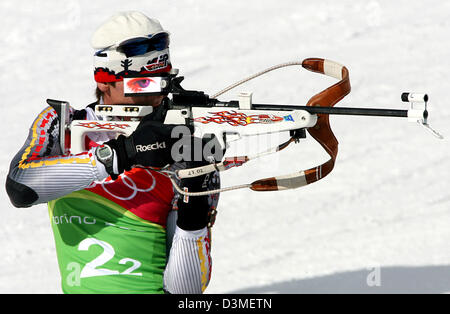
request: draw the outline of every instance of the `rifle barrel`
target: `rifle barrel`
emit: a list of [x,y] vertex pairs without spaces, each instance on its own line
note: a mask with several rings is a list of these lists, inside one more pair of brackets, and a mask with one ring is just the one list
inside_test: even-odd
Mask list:
[[253,109],[264,110],[272,110],[276,109],[281,110],[303,110],[307,111],[312,114],[321,114],[344,115],[358,115],[367,116],[400,117],[408,117],[408,110],[390,109],[366,108],[339,107],[327,107],[288,105],[273,105],[257,104],[253,104]]
[[[348,115],[371,116],[390,117],[408,117],[408,110],[391,109],[369,108],[336,107],[327,107],[292,105],[275,104],[252,104],[252,108],[256,110],[303,110],[307,111],[312,114]],[[239,107],[238,101],[232,101],[228,102],[216,102],[214,106],[235,107]]]

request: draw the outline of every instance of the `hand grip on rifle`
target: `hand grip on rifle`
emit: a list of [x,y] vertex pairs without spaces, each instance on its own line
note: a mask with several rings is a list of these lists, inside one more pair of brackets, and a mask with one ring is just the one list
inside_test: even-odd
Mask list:
[[163,106],[159,106],[150,114],[143,118],[134,132],[129,136],[120,135],[117,139],[110,140],[104,143],[115,151],[113,163],[115,166],[104,164],[106,169],[113,179],[117,178],[119,174],[126,170],[130,170],[134,166],[154,167],[159,168],[174,163],[171,153],[172,146],[179,138],[172,138],[172,131],[178,125],[164,124],[162,121],[164,117],[164,110]]

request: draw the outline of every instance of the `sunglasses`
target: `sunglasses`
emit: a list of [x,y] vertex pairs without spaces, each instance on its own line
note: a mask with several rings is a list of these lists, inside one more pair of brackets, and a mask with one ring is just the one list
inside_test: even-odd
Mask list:
[[106,56],[103,51],[115,48],[119,52],[125,54],[127,58],[131,57],[145,54],[152,51],[160,51],[165,49],[169,47],[169,33],[158,33],[148,38],[135,38],[127,40],[117,45],[114,45],[100,51],[99,51],[94,55],[99,56]]

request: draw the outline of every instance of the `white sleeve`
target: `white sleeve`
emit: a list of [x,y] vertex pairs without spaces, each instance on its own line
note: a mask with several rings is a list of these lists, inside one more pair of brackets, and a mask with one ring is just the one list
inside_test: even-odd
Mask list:
[[27,207],[52,200],[78,190],[86,188],[94,181],[99,181],[104,179],[108,176],[103,165],[96,158],[93,150],[74,155],[62,155],[59,145],[59,122],[56,111],[52,107],[48,107],[40,113],[31,126],[28,137],[23,147],[12,160],[7,178],[6,189],[13,205],[17,207]]
[[164,288],[167,292],[175,294],[201,294],[206,288],[209,283],[212,263],[210,253],[210,241],[209,232],[206,227],[200,230],[192,231],[185,231],[176,226],[168,261],[164,275]]

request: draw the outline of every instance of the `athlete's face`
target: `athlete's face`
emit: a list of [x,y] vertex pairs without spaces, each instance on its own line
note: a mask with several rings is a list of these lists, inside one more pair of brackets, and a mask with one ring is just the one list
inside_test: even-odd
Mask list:
[[124,97],[124,85],[123,81],[119,81],[114,84],[98,83],[96,84],[103,93],[103,99],[104,103],[108,105],[121,104],[135,104],[152,106],[154,107],[159,105],[164,97],[165,96],[138,96]]

